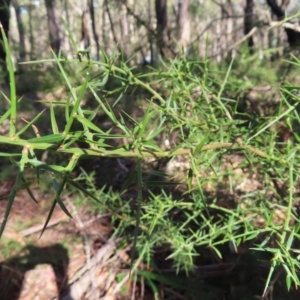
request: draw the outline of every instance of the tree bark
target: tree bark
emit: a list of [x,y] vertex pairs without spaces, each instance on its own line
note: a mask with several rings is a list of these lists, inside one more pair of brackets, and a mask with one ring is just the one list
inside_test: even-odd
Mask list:
[[47,13],[48,21],[48,27],[49,31],[50,45],[54,52],[58,53],[61,47],[61,37],[60,28],[57,17],[57,13],[55,4],[55,0],[45,0],[46,9]]
[[19,51],[19,58],[21,62],[24,62],[26,60],[26,56],[25,37],[25,32],[24,25],[22,21],[21,14],[21,7],[17,0],[11,0],[11,2],[15,10],[16,16],[17,25],[19,37],[20,50]]
[[[285,12],[278,4],[276,0],[266,0],[266,1],[272,12],[277,18],[279,22],[285,18]],[[295,30],[289,28],[285,28],[285,31],[287,35],[289,45],[292,47],[300,46],[300,33],[295,31]]]
[[167,58],[168,56],[169,40],[168,28],[167,13],[167,0],[155,0],[155,5],[157,24],[157,45],[163,58]]
[[282,6],[280,6],[282,10],[285,10],[289,4],[290,2],[290,0],[282,0],[281,5]]
[[88,29],[87,27],[86,12],[83,12],[81,16],[81,43],[83,43],[83,48],[82,50],[88,49],[90,46],[90,41]]
[[[254,13],[253,15],[254,9],[254,1],[252,0],[246,0],[246,4],[244,12],[245,12],[244,23],[244,34],[246,35],[253,29],[254,25]],[[249,51],[252,55],[253,52],[253,47],[254,45],[253,36],[250,36],[248,39],[248,43]]]
[[100,57],[100,50],[99,39],[98,34],[96,28],[95,14],[94,7],[94,2],[95,1],[91,0],[89,2],[89,8],[92,24],[92,28],[93,36],[96,46],[96,60],[99,61]]
[[189,41],[190,35],[189,12],[188,10],[189,6],[189,0],[178,0],[178,4],[177,23],[177,41],[178,43],[182,48],[185,54],[186,53],[187,47]]

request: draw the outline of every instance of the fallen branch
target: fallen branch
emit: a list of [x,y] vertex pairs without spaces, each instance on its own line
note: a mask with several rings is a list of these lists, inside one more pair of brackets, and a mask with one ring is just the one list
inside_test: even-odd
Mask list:
[[275,27],[283,27],[287,29],[291,29],[297,32],[300,32],[300,26],[296,24],[286,22],[278,21],[271,21],[270,24],[270,28],[268,29],[271,29]]
[[[42,231],[44,227],[44,224],[39,224],[23,230],[19,232],[21,235],[25,237],[38,232]],[[47,226],[47,228],[52,227],[56,225],[65,220],[69,219],[70,218],[65,215],[65,216],[58,218],[49,222]]]
[[[110,258],[116,254],[116,243],[117,241],[113,239],[109,241],[99,249],[95,256],[90,259],[90,264],[85,266],[77,272],[75,276],[69,281],[70,290],[68,294],[62,297],[61,300],[77,300],[82,299],[82,297],[87,291],[90,285],[90,271],[95,272],[96,267],[99,269],[103,269],[104,267],[109,265],[111,262]],[[106,272],[102,272],[102,274],[95,277],[96,284],[99,286],[102,283],[107,281],[109,276],[109,272],[113,273],[112,267],[107,269],[110,269]]]
[[230,46],[226,49],[219,52],[218,53],[211,56],[209,57],[212,58],[224,53],[224,52],[228,52],[233,49],[235,48],[246,40],[250,37],[256,32],[258,28],[257,27],[253,27],[251,31],[238,41]]

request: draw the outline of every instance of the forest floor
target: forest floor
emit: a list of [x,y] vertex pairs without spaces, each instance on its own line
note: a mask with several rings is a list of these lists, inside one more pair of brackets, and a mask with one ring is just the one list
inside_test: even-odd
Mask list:
[[[43,228],[55,196],[50,183],[34,182],[30,187],[38,204],[33,201],[26,190],[19,191],[15,199],[6,228],[0,242],[0,300],[26,300],[33,299],[37,300],[56,299],[98,299],[105,295],[104,299],[127,299],[132,292],[130,274],[128,249],[117,249],[117,239],[111,239],[113,229],[110,222],[110,214],[100,215],[96,213],[91,213],[87,205],[74,205],[76,198],[81,197],[78,193],[66,192],[62,199],[74,218],[69,218],[59,207],[55,208],[47,228],[43,233]],[[97,183],[100,187],[104,184],[111,185],[117,177],[118,182],[124,182],[126,167],[122,164],[123,169],[118,169],[119,164],[112,163],[111,159],[104,159],[103,172],[97,177]],[[45,108],[34,100],[49,98],[47,94],[26,93],[22,101],[24,108],[23,118],[29,120],[32,114]],[[15,177],[9,165],[2,161],[3,166],[0,179],[0,197],[7,196],[13,187]],[[8,203],[7,201],[0,201],[0,220],[3,219]],[[96,163],[86,160],[81,166],[85,168],[87,172],[91,171]],[[42,131],[47,131],[47,119],[44,118],[40,124]],[[0,134],[5,134],[9,128],[7,123],[0,128]],[[65,92],[59,88],[58,95],[50,93],[50,97],[58,97]],[[8,94],[8,89],[3,88],[4,93]]]
[[[173,287],[166,281],[157,282],[158,290],[157,294],[148,289],[144,281],[137,282],[130,272],[131,245],[117,246],[119,240],[111,237],[114,231],[109,214],[92,213],[88,205],[76,205],[76,199],[83,196],[67,190],[62,199],[67,208],[71,212],[73,219],[69,218],[60,208],[56,207],[46,230],[42,231],[54,198],[54,194],[48,184],[39,184],[35,181],[30,187],[38,204],[32,200],[25,189],[20,191],[15,199],[6,228],[0,242],[0,300],[7,300],[36,300],[57,299],[61,300],[102,299],[110,300],[119,299],[150,300],[155,299],[202,299],[206,300],[225,299],[260,299],[269,270],[269,266],[249,250],[252,245],[241,243],[235,254],[228,244],[221,245],[224,256],[222,260],[208,247],[198,250],[205,254],[197,262],[197,269],[190,277],[180,274],[181,283],[174,281]],[[222,182],[215,190],[207,184],[203,189],[208,199],[216,199],[218,206],[231,209],[225,205],[233,204],[244,194],[258,191],[261,187],[260,179],[250,173],[240,172],[239,156],[231,157],[236,165],[235,170],[238,180],[232,183],[232,192],[222,186]],[[94,160],[85,160],[81,166],[88,172],[98,170],[96,177],[96,184],[99,189],[105,185],[118,191],[124,184],[133,165],[132,159],[120,159],[102,158],[100,168]],[[5,171],[5,164],[2,172],[6,175],[0,178],[0,198],[9,194],[14,185],[14,174],[9,168]],[[45,108],[39,103],[27,101],[41,99],[52,100],[45,94],[34,94],[27,94],[22,101],[29,111],[40,111]],[[177,167],[168,162],[163,166],[179,173],[187,170],[185,159],[174,162]],[[284,285],[278,294],[274,293],[274,299],[299,299],[299,291],[294,290],[286,297]],[[174,285],[194,288],[194,296],[178,292]],[[164,263],[165,254],[158,254],[155,259],[159,270]],[[3,217],[7,206],[7,201],[0,201],[0,221]],[[40,124],[41,128],[48,131],[49,121],[45,117]],[[279,210],[274,213],[280,223],[286,216]],[[183,197],[184,189],[172,191],[173,196]],[[129,190],[126,197],[131,199],[136,197],[136,190]],[[142,262],[139,267],[142,271],[147,268]],[[25,119],[30,120],[30,115],[24,114]],[[139,109],[130,113],[138,115]],[[282,275],[282,269],[274,282]],[[60,94],[54,95],[54,99],[59,98]],[[250,97],[258,98],[256,94]],[[259,94],[265,94],[264,90]]]
[[[108,241],[112,231],[109,221],[109,216],[92,215],[86,211],[84,206],[77,210],[73,204],[72,195],[65,195],[63,199],[75,219],[70,219],[58,207],[54,211],[46,231],[41,235],[53,198],[51,193],[43,192],[34,187],[34,195],[39,204],[34,203],[25,190],[21,191],[16,197],[5,232],[0,242],[0,253],[1,271],[0,292],[2,300],[25,299],[68,299],[61,296],[68,292],[76,295],[76,299],[80,299],[79,295],[85,295],[85,299],[94,299],[86,295],[91,279],[94,285],[100,287],[99,291],[113,299],[121,290],[117,286],[118,275],[120,277],[125,265],[125,272],[129,257],[125,250],[116,250],[116,244]],[[0,193],[3,197],[11,188],[11,180],[1,183]],[[4,215],[7,204],[4,200],[0,204],[0,217]],[[72,290],[68,289],[68,284],[73,285]],[[98,250],[105,247],[105,252]],[[127,286],[125,282],[123,289]]]

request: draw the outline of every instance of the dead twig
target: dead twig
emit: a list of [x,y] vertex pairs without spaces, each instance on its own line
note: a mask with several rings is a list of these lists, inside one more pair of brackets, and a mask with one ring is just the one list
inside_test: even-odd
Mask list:
[[77,224],[76,224],[82,234],[84,245],[85,252],[86,258],[86,265],[89,267],[90,271],[90,280],[92,287],[93,291],[94,290],[96,289],[96,285],[95,280],[94,281],[95,275],[91,267],[91,263],[90,259],[91,255],[90,242],[87,234],[85,230],[85,227],[83,223],[80,218],[79,214],[76,208],[70,200],[68,196],[66,199],[66,201],[70,207],[71,207],[73,212],[72,214],[74,217]]
[[271,29],[275,27],[283,27],[287,29],[291,29],[297,32],[300,32],[300,26],[296,24],[286,22],[278,21],[271,21],[270,23],[269,21],[270,27],[269,29]]
[[[235,48],[246,40],[250,37],[256,32],[258,28],[257,27],[253,27],[251,31],[238,41],[230,46],[226,49],[226,52],[228,52],[233,49]],[[223,53],[225,51],[221,51],[217,53],[209,57],[211,58],[215,57]]]
[[[19,232],[21,235],[25,237],[38,232],[42,231],[44,227],[44,224],[39,224],[41,225],[36,225],[29,228],[23,230]],[[65,221],[70,218],[66,216],[65,216],[52,220],[48,223],[47,228],[52,227],[58,224],[63,221]]]
[[[72,299],[75,300],[80,299],[87,291],[90,284],[90,272],[89,274],[90,267],[94,271],[96,267],[102,270],[104,266],[108,266],[112,261],[112,259],[116,259],[112,256],[116,253],[116,246],[117,240],[112,239],[102,246],[99,250],[94,257],[91,258],[89,266],[86,265],[76,273],[76,274],[70,281],[69,279],[70,292],[61,299],[64,300],[68,300]],[[95,279],[97,287],[101,283],[106,282],[108,278],[107,272],[102,272],[102,274],[97,276]],[[111,273],[114,271],[109,268]]]

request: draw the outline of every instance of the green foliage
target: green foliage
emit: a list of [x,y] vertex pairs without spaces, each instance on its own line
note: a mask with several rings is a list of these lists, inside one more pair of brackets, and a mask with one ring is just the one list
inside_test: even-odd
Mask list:
[[0,243],[0,247],[1,251],[0,254],[2,258],[7,259],[14,254],[20,252],[23,247],[23,245],[14,239],[6,238],[2,238],[1,242]]
[[[171,261],[177,272],[184,270],[187,274],[193,270],[202,249],[209,248],[219,259],[223,259],[222,245],[230,245],[233,252],[237,252],[240,245],[249,243],[254,250],[270,254],[270,271],[265,287],[266,292],[277,267],[284,267],[287,286],[300,285],[298,274],[299,265],[297,245],[299,238],[299,222],[294,206],[295,192],[299,179],[298,145],[291,139],[287,142],[279,143],[279,123],[284,124],[292,133],[299,120],[297,87],[282,88],[282,100],[270,114],[254,117],[247,109],[241,110],[237,93],[246,91],[249,86],[232,73],[233,63],[229,64],[225,72],[215,71],[209,62],[190,61],[184,58],[165,63],[160,70],[151,69],[147,74],[139,73],[115,56],[109,57],[102,51],[102,61],[91,61],[88,56],[81,55],[80,60],[68,60],[53,53],[54,59],[46,61],[56,63],[69,91],[69,98],[59,101],[43,101],[50,109],[36,115],[20,131],[16,125],[19,113],[12,64],[8,64],[10,75],[10,108],[0,117],[0,125],[9,118],[10,130],[8,136],[0,136],[0,143],[5,146],[12,145],[17,149],[16,153],[0,152],[1,157],[11,156],[10,161],[17,171],[15,184],[8,198],[8,205],[0,232],[2,236],[17,191],[25,188],[34,200],[27,178],[27,169],[35,169],[37,179],[46,175],[52,184],[55,197],[43,230],[45,229],[57,204],[68,216],[72,217],[61,197],[65,187],[79,191],[82,196],[77,200],[81,205],[84,196],[95,201],[91,208],[101,212],[110,213],[116,227],[114,235],[127,237],[128,241],[133,243],[132,259],[138,252],[137,259],[132,267],[133,272],[142,260],[153,266],[153,252],[155,247],[167,246],[170,253],[165,259]],[[132,158],[136,163],[120,194],[95,187],[93,175],[83,172],[79,178],[73,179],[71,175],[81,158]],[[172,161],[180,156],[185,157],[188,167],[177,176],[176,172],[167,175],[162,172],[151,172],[152,179],[145,179],[144,160],[166,158]],[[116,110],[124,102],[129,100],[128,92],[138,89],[147,95],[143,103],[143,115],[134,119],[128,112]],[[239,174],[246,178],[256,178],[261,184],[260,188],[244,192],[234,201],[226,193],[224,202],[220,203],[217,193],[218,189],[231,190],[244,180]],[[44,113],[49,113],[51,134],[40,132],[35,137],[32,129]],[[82,68],[80,85],[74,85],[71,77],[65,69],[67,63],[81,64]],[[164,189],[158,194],[150,190],[151,186],[172,187],[185,186],[185,194],[176,199]],[[68,163],[48,163],[41,160],[41,151],[48,151],[54,155],[62,155]],[[122,197],[129,186],[136,187],[136,198],[127,201]],[[98,114],[104,114],[111,124],[109,130],[95,121]],[[278,210],[283,211],[286,219],[282,222],[277,222],[274,217]],[[57,107],[63,108],[63,122],[58,122]],[[163,141],[172,134],[177,137],[166,147]],[[85,105],[87,95],[93,99],[89,107]],[[207,193],[207,185],[215,189],[215,193]],[[148,281],[156,294],[155,287],[149,276]],[[6,48],[9,58],[9,49],[6,41]],[[296,59],[295,64],[300,65]]]

